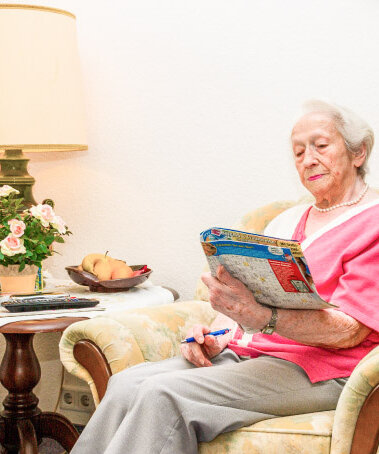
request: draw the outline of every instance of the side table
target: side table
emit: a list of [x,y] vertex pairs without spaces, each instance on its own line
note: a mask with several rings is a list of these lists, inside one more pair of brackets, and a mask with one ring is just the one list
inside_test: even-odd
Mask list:
[[52,438],[62,445],[65,450],[69,452],[75,443],[79,435],[69,420],[60,414],[52,412],[42,412],[38,407],[38,399],[32,391],[39,381],[41,374],[40,364],[33,347],[33,338],[35,333],[61,332],[72,323],[86,319],[86,317],[64,317],[39,320],[32,320],[12,322],[0,327],[0,331],[6,339],[6,350],[0,366],[0,382],[9,391],[3,403],[4,409],[0,414],[0,442],[3,447],[3,452],[11,454],[38,454],[38,445],[43,437]]

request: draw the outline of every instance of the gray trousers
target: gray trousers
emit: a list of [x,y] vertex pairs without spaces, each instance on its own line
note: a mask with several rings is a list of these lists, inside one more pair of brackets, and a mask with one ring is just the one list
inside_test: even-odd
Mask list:
[[312,384],[303,370],[291,362],[267,356],[244,360],[227,348],[212,360],[214,367],[197,368],[180,356],[156,363],[144,363],[125,370],[111,377],[106,394],[70,454],[194,454],[198,452],[197,442],[213,440],[218,434],[234,430],[268,418],[335,409],[340,394],[347,378],[324,381]]

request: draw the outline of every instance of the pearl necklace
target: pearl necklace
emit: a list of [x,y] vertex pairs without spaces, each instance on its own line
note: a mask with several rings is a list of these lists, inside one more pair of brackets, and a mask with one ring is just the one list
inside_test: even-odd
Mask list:
[[320,212],[328,212],[337,208],[343,207],[344,206],[348,206],[356,204],[361,200],[367,191],[369,187],[368,183],[366,185],[360,194],[357,198],[351,201],[341,203],[324,209],[320,208],[318,208],[315,203],[311,206]]

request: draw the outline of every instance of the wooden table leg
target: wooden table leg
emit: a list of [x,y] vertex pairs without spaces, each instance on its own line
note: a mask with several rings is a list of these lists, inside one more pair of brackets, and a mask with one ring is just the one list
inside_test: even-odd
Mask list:
[[79,436],[78,433],[68,419],[56,413],[42,412],[38,407],[38,399],[31,390],[39,383],[40,375],[40,366],[33,347],[33,333],[2,333],[6,340],[6,350],[0,366],[0,381],[9,392],[3,402],[4,408],[0,417],[0,442],[3,446],[6,453],[38,454],[38,444],[44,436],[58,441],[69,453]]
[[[33,348],[33,333],[18,334],[10,333],[3,333],[6,340],[6,350],[0,366],[0,381],[8,391],[8,393],[3,402],[4,409],[1,413],[4,422],[5,430],[5,435],[3,444],[7,451],[12,452],[16,452],[20,444],[18,421],[28,419],[34,420],[41,412],[38,406],[38,399],[31,390],[38,384],[40,377],[40,366],[37,357]],[[28,429],[22,425],[21,431],[25,434],[26,440],[30,439]],[[26,441],[27,445],[30,445],[29,441]]]
[[69,453],[76,442],[79,436],[79,434],[69,420],[63,416],[59,414],[51,412],[44,412],[39,416],[40,420],[40,433],[41,437],[45,437],[53,439],[59,443]]
[[5,440],[5,423],[2,417],[0,417],[0,454],[5,454],[5,448],[2,446]]
[[19,439],[20,440],[19,451],[20,454],[38,454],[38,446],[37,439],[34,427],[31,421],[27,419],[19,420],[17,424]]

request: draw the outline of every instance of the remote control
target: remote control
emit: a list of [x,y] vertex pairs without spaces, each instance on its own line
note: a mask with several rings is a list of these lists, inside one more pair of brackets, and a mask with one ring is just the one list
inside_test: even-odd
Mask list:
[[70,297],[46,298],[41,297],[39,298],[32,297],[34,298],[22,298],[22,300],[17,300],[17,298],[12,298],[0,304],[10,312],[23,312],[58,309],[70,309],[90,307],[96,306],[99,302],[99,300],[94,299]]
[[56,292],[51,292],[47,293],[48,292],[44,293],[22,294],[10,294],[9,299],[16,301],[21,301],[35,299],[46,299],[44,300],[53,299],[70,298],[70,294],[68,293]]

